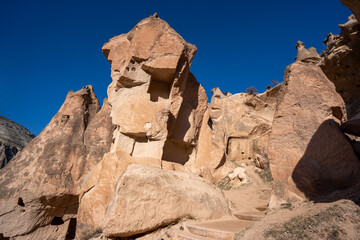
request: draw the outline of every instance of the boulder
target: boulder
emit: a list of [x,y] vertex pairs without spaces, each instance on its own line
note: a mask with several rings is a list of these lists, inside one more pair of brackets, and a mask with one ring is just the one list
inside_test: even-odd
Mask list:
[[10,160],[30,142],[35,136],[28,130],[24,127],[0,115],[0,169],[4,167]]
[[112,151],[120,150],[126,152],[135,157],[144,157],[157,158],[162,160],[184,164],[194,155],[200,129],[207,103],[207,97],[205,91],[189,71],[194,55],[197,50],[196,46],[188,43],[163,20],[156,16],[151,16],[139,22],[129,33],[120,35],[111,39],[102,48],[104,54],[111,64],[111,76],[113,81],[108,88],[109,103],[112,107],[111,113],[113,124],[118,127],[116,132]]
[[[127,166],[134,164],[140,164],[161,167],[161,159],[135,157],[131,156],[125,152],[118,151],[113,153],[106,153],[104,157],[99,164],[95,166],[93,170],[86,178],[82,190],[77,218],[77,236],[81,239],[86,239],[90,236],[96,235],[102,229],[102,225],[105,220],[106,210],[107,210],[114,195],[117,181],[122,175]],[[131,222],[132,218],[126,220]]]
[[327,195],[334,191],[350,187],[359,180],[360,164],[353,150],[349,140],[341,131],[340,125],[346,118],[345,105],[340,95],[336,92],[334,84],[326,78],[319,66],[309,63],[297,62],[287,67],[281,89],[269,139],[268,153],[271,171],[274,181],[274,192],[272,200],[273,206],[283,201],[290,201],[301,199],[315,199]]
[[34,139],[4,168],[0,172],[0,233],[5,237],[15,237],[21,239],[45,239],[57,232],[58,239],[65,235],[75,233],[76,217],[78,206],[78,197],[83,178],[102,158],[104,154],[109,151],[112,137],[113,128],[110,116],[110,107],[106,100],[100,111],[100,105],[91,86],[87,86],[76,92],[69,92],[64,103],[59,111],[41,133]]
[[190,174],[171,171],[164,171],[159,168],[155,167],[140,165],[130,165],[117,181],[115,191],[108,208],[103,226],[103,232],[106,237],[126,237],[148,232],[160,227],[175,223],[184,218],[207,219],[214,219],[219,218],[229,213],[227,201],[221,191],[201,178]]

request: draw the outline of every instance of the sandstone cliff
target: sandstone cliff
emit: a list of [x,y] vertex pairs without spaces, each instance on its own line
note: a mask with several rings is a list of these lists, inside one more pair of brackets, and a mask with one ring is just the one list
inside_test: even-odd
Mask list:
[[112,107],[111,113],[113,124],[118,127],[115,133],[115,142],[112,147],[112,152],[120,150],[124,151],[135,157],[151,157],[182,164],[186,163],[194,154],[202,119],[206,106],[207,99],[205,91],[189,71],[194,55],[198,48],[188,43],[179,35],[164,21],[157,17],[152,16],[141,21],[128,33],[113,38],[103,46],[103,52],[111,64],[111,75],[113,80],[108,89],[109,102]]
[[83,177],[100,161],[105,152],[109,152],[113,128],[110,116],[110,107],[106,101],[100,111],[100,105],[90,85],[76,92],[69,92],[64,103],[59,111],[41,133],[32,141],[4,168],[0,172],[0,233],[7,237],[14,237],[18,239],[45,239],[45,237],[51,237],[64,240],[66,235],[71,236],[75,234],[76,218],[78,203],[79,188]]
[[[309,199],[323,201],[330,201],[345,197],[354,198],[359,192],[359,177],[360,167],[357,137],[360,133],[359,125],[359,97],[360,35],[360,25],[353,14],[347,23],[338,25],[341,29],[341,35],[329,34],[324,42],[328,46],[320,57],[314,48],[305,49],[303,42],[298,42],[296,46],[298,53],[297,62],[289,66],[285,72],[284,83],[280,91],[269,142],[269,157],[271,169],[274,179],[274,194],[270,205],[275,206],[282,202],[291,202],[295,200]],[[358,15],[360,6],[358,1],[342,1]]]
[[20,151],[35,137],[31,132],[22,126],[0,115],[0,169],[2,168]]
[[271,170],[274,180],[274,186],[275,196],[290,202],[295,199],[312,198],[329,194],[333,191],[350,187],[359,180],[360,163],[352,148],[349,140],[341,130],[340,124],[346,120],[345,104],[340,96],[335,90],[335,86],[326,77],[319,67],[311,63],[298,62],[289,66],[286,70],[284,81],[279,99],[269,140],[269,157]]
[[[111,200],[117,196],[115,188],[120,180],[125,169],[130,165],[135,163],[156,166],[165,170],[191,171],[187,166],[189,162],[193,162],[196,156],[199,136],[204,114],[207,107],[207,97],[205,91],[190,72],[190,67],[197,48],[193,45],[188,43],[163,20],[156,16],[151,16],[141,21],[128,33],[112,38],[103,47],[103,53],[110,63],[112,82],[108,88],[108,93],[111,110],[112,121],[116,128],[113,134],[113,142],[110,150],[87,178],[83,185],[78,216],[78,225],[77,232],[78,236],[96,235],[98,229],[106,230],[108,236],[128,236],[149,231],[156,227],[190,216],[200,216],[204,218],[213,218],[213,214],[198,214],[200,210],[185,214],[180,211],[165,214],[156,220],[153,226],[146,227],[136,226],[131,221],[124,225],[121,219],[117,219],[113,225],[123,226],[120,232],[109,230],[107,209],[112,205]],[[186,201],[178,206],[184,209],[198,203]],[[154,200],[150,204],[161,204],[159,208],[166,208],[176,203],[168,202],[169,206],[161,205],[165,203]],[[184,194],[182,189],[178,194]],[[136,205],[128,207],[136,208]]]

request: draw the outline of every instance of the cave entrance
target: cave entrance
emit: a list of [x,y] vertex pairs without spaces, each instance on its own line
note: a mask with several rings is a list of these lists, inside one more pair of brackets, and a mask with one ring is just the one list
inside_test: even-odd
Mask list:
[[160,97],[161,100],[162,99],[169,99],[171,87],[171,83],[169,82],[162,81],[155,79],[152,77],[150,81],[149,87],[147,92],[150,94],[150,100],[153,102],[158,102]]

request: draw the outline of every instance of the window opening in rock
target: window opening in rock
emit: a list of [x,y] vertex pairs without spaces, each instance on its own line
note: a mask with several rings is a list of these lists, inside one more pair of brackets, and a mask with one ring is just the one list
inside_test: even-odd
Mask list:
[[52,221],[51,220],[51,225],[62,225],[64,222],[61,217],[54,217]]
[[150,95],[150,100],[153,102],[158,102],[159,100],[159,98],[165,99],[169,99],[171,85],[170,84],[166,82],[154,80],[153,77],[150,81],[150,86],[149,84],[148,92]]
[[17,204],[22,207],[25,207],[25,205],[22,198],[20,198],[19,197],[18,202]]

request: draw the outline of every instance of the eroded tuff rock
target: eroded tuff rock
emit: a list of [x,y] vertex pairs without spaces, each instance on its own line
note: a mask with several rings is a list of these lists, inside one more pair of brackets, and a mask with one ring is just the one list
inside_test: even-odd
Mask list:
[[[89,236],[95,236],[104,231],[110,236],[130,236],[135,234],[149,231],[165,224],[169,224],[177,221],[183,218],[194,217],[202,219],[215,218],[219,217],[226,212],[224,207],[223,196],[220,196],[218,190],[199,178],[187,173],[176,173],[172,171],[165,171],[161,170],[161,160],[152,158],[134,157],[124,152],[117,151],[116,153],[107,153],[99,164],[94,169],[89,176],[83,188],[84,193],[81,197],[78,214],[77,236],[81,239],[85,239]],[[114,206],[115,198],[128,199],[126,205],[121,205],[122,211],[114,210],[120,206]],[[131,178],[126,184],[120,183],[125,178]],[[105,226],[109,221],[112,223],[116,222],[115,226]],[[210,204],[217,201],[217,206],[212,208]],[[129,170],[129,173],[123,171],[128,167],[134,170]],[[143,164],[135,167],[131,164]],[[201,195],[202,202],[197,202]],[[125,214],[114,216],[110,214]],[[116,204],[123,204],[122,200]],[[154,209],[162,209],[154,212]],[[146,212],[143,208],[149,209]],[[197,206],[199,204],[203,205],[201,207]],[[148,174],[140,173],[143,171]],[[120,187],[123,189],[115,190]]]
[[215,187],[210,185],[203,179],[191,174],[172,171],[164,171],[159,168],[141,165],[130,165],[119,179],[116,185],[115,193],[107,210],[106,215],[106,219],[103,225],[103,231],[106,237],[125,237],[147,232],[155,229],[178,221],[183,218],[208,219],[217,219],[229,213],[228,204],[222,192]]
[[90,175],[86,178],[81,195],[77,229],[79,236],[85,236],[89,234],[96,234],[96,229],[101,228],[105,218],[105,213],[114,194],[115,185],[124,170],[129,164],[138,163],[157,166],[166,169],[185,171],[184,165],[195,158],[199,134],[207,104],[207,97],[205,91],[189,71],[194,54],[197,50],[195,46],[188,43],[170,27],[167,23],[156,16],[152,16],[141,21],[128,33],[112,38],[103,47],[103,52],[111,65],[112,82],[108,88],[109,103],[112,107],[111,111],[112,121],[116,128],[113,133],[113,143],[110,150]]
[[341,0],[341,2],[351,10],[355,15],[356,19],[360,21],[360,0]]
[[103,47],[103,52],[111,64],[112,83],[108,87],[109,102],[112,107],[111,115],[114,123],[118,127],[114,134],[115,143],[112,147],[112,152],[120,150],[136,157],[151,157],[182,164],[186,163],[194,154],[202,119],[206,108],[207,100],[205,91],[189,71],[193,57],[197,50],[195,46],[188,43],[169,26],[166,22],[155,16],[152,16],[141,21],[128,33],[112,38]]
[[340,36],[338,35],[334,35],[330,33],[324,42],[327,46],[323,56],[322,62],[319,64],[326,75],[335,85],[337,91],[343,98],[347,106],[348,119],[350,119],[357,115],[360,111],[360,73],[359,69],[360,63],[360,25],[353,14],[347,23],[339,25],[341,32]]
[[312,47],[311,47],[308,49],[306,49],[304,43],[300,41],[298,41],[296,45],[296,49],[298,50],[297,54],[296,61],[309,62],[316,63],[320,61],[321,60],[319,55],[317,52],[316,48]]
[[78,222],[77,231],[77,235],[81,238],[85,238],[88,236],[96,235],[98,233],[98,229],[102,229],[103,222],[105,221],[106,210],[108,209],[110,202],[114,195],[117,182],[128,165],[135,164],[140,164],[152,166],[156,166],[160,168],[161,164],[161,160],[159,159],[142,157],[134,157],[125,152],[117,151],[115,152],[106,154],[99,164],[96,165],[85,181],[82,191],[83,193],[80,197],[80,202],[77,221]]
[[[253,160],[256,158],[267,159],[267,144],[275,110],[277,95],[280,85],[279,85],[261,94],[254,94],[256,95],[241,93],[233,95],[226,93],[222,93],[219,88],[213,89],[213,95],[207,112],[204,116],[195,163],[193,165],[194,171],[208,168],[210,172],[220,167],[228,160],[239,162]],[[218,179],[225,176],[220,175],[213,180],[218,182]]]
[[112,82],[108,88],[109,103],[105,102],[101,110],[91,87],[69,94],[62,108],[40,135],[25,148],[7,167],[8,171],[0,171],[0,238],[9,236],[19,239],[73,238],[76,230],[77,239],[108,237],[125,237],[146,233],[188,217],[201,219],[218,218],[228,213],[228,205],[220,191],[202,179],[190,174],[164,170],[191,171],[216,183],[223,177],[246,179],[245,168],[236,168],[235,162],[263,159],[259,166],[263,168],[269,154],[275,183],[274,200],[288,201],[307,198],[314,199],[351,186],[359,180],[359,163],[348,140],[340,130],[358,123],[355,117],[346,122],[345,105],[332,84],[317,65],[320,60],[320,65],[335,84],[338,91],[342,84],[349,88],[342,93],[351,116],[357,116],[357,93],[351,89],[356,84],[355,80],[348,86],[347,73],[339,64],[350,55],[351,69],[356,67],[354,59],[358,35],[358,22],[352,18],[342,28],[342,36],[329,35],[326,42],[328,46],[322,61],[314,48],[305,49],[304,43],[298,42],[297,62],[287,68],[284,83],[261,94],[230,94],[214,88],[211,102],[208,106],[205,91],[189,71],[197,47],[188,43],[165,22],[155,15],[141,21],[128,33],[112,38],[102,48],[111,65]]
[[35,136],[29,130],[22,126],[0,115],[0,169],[4,167],[10,160],[30,142]]
[[281,88],[276,111],[269,140],[269,146],[268,150],[271,170],[274,180],[274,194],[271,205],[279,204],[278,200],[283,201],[289,201],[308,198],[313,199],[327,195],[336,190],[346,189],[354,184],[359,180],[360,164],[349,141],[341,130],[340,125],[346,118],[345,104],[333,85],[318,66],[310,63],[297,62],[286,68],[284,82]]
[[106,100],[100,111],[100,105],[90,85],[76,92],[69,92],[63,105],[44,130],[23,149],[6,167],[0,171],[0,232],[5,237],[13,237],[17,239],[47,239],[51,237],[58,239],[67,235],[75,235],[76,217],[78,207],[78,197],[82,179],[102,158],[104,154],[109,151],[112,137],[113,128],[110,116],[110,107]]

